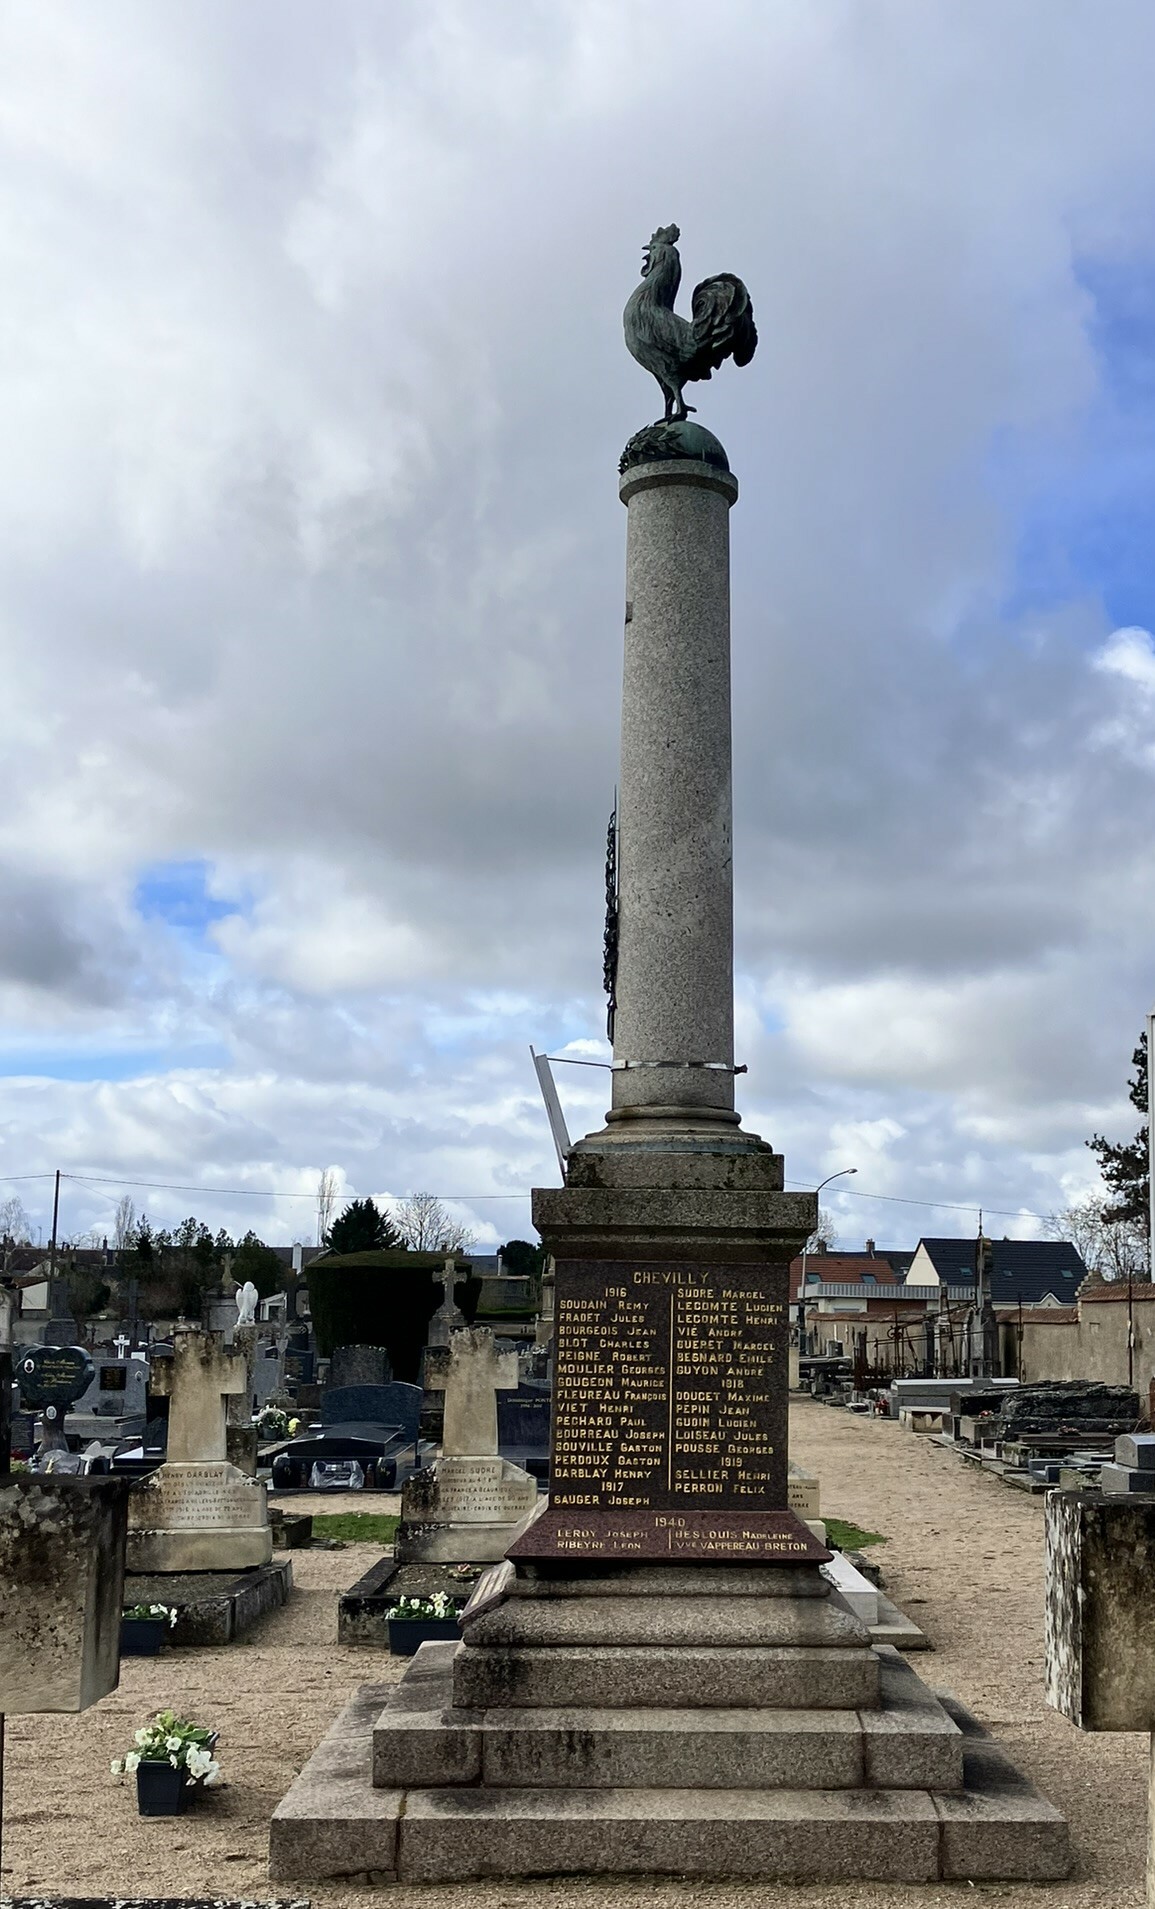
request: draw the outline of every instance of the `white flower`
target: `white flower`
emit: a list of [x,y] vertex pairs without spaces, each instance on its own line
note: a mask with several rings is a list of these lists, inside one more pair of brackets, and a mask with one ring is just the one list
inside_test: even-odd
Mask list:
[[150,1729],[146,1727],[137,1730],[134,1735],[134,1742],[139,1746],[143,1748],[149,1744],[152,1733]]
[[125,1764],[123,1759],[115,1759],[111,1761],[110,1768],[112,1776],[121,1776],[125,1770]]
[[186,1767],[193,1778],[200,1778],[205,1776],[212,1765],[212,1759],[210,1753],[202,1748],[193,1747],[188,1751],[186,1759]]
[[203,1784],[205,1788],[218,1786],[221,1781],[220,1766],[216,1760],[210,1760],[209,1766],[203,1778]]
[[140,1756],[136,1752],[131,1752],[126,1755],[123,1764],[124,1773],[130,1775],[135,1772],[141,1760]]
[[182,1746],[182,1738],[177,1735],[170,1735],[166,1737],[164,1744],[165,1749],[170,1752],[179,1752]]
[[175,1754],[170,1756],[168,1760],[173,1768],[179,1768],[179,1759]]

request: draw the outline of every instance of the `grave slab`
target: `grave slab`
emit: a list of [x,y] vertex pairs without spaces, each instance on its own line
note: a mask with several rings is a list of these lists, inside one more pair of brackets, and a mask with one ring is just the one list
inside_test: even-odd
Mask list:
[[162,1602],[177,1610],[177,1620],[165,1640],[181,1647],[221,1646],[236,1640],[269,1611],[285,1605],[293,1585],[292,1564],[288,1558],[274,1558],[269,1564],[239,1572],[209,1572],[130,1574],[125,1579],[125,1604]]
[[1115,1463],[1121,1466],[1135,1468],[1153,1474],[1152,1486],[1155,1490],[1155,1434],[1126,1433],[1115,1440]]

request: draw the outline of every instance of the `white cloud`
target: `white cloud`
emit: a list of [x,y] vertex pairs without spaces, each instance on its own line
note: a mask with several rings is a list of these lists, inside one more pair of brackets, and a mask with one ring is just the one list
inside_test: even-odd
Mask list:
[[[748,1103],[800,1173],[856,1149],[883,1190],[1053,1205],[1093,1121],[1128,1121],[1121,1080],[1151,984],[1155,914],[1146,877],[1151,639],[1112,621],[1081,585],[1046,614],[1011,612],[1018,535],[1052,446],[1076,447],[1103,375],[1083,260],[1147,263],[1155,161],[1146,126],[1155,16],[1132,0],[1102,20],[1039,0],[942,11],[911,0],[718,6],[567,0],[430,0],[374,11],[344,1],[170,10],[112,0],[99,13],[27,8],[0,21],[0,338],[0,612],[6,720],[0,743],[0,1007],[11,1034],[146,1043],[163,1059],[142,1083],[0,1085],[8,1163],[148,1165],[215,1185],[342,1160],[354,1185],[478,1193],[554,1171],[524,1048],[589,1043],[600,1033],[600,851],[615,773],[623,528],[613,466],[656,398],[620,346],[618,314],[653,224],[678,218],[688,279],[732,267],[751,283],[763,340],[753,367],[702,387],[701,416],[727,441],[744,490],[733,519],[740,1042],[751,1062]],[[142,866],[203,857],[236,907],[195,958],[134,920],[129,897]],[[601,1118],[603,1077],[561,1069],[572,1127]],[[231,1058],[197,1070],[162,1061],[206,1042]]]

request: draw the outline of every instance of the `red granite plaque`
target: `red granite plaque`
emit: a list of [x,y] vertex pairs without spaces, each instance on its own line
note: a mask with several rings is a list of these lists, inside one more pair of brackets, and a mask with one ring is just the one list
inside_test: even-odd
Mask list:
[[796,1562],[827,1555],[787,1506],[787,1268],[762,1264],[572,1261],[557,1262],[550,1507],[510,1550],[510,1557],[664,1558]]

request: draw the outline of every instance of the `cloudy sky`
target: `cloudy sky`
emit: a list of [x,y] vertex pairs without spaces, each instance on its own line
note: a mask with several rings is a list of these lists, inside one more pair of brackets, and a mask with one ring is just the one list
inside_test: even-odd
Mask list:
[[[188,1213],[281,1241],[313,1238],[316,1175],[330,1165],[356,1194],[441,1193],[489,1244],[528,1230],[528,1187],[558,1176],[526,1049],[599,1056],[603,836],[616,770],[624,529],[615,471],[622,442],[656,414],[657,390],[622,349],[619,314],[654,226],[679,221],[687,282],[729,268],[750,284],[763,343],[751,368],[700,387],[700,417],[724,439],[744,488],[733,526],[738,1054],[746,1119],[784,1152],[793,1184],[858,1167],[833,1209],[844,1245],[971,1230],[980,1203],[997,1231],[1026,1233],[1093,1183],[1089,1131],[1133,1132],[1125,1074],[1155,983],[1152,479],[1155,475],[1155,12],[1147,0],[1060,7],[1046,0],[490,0],[36,1],[0,14],[0,749],[0,1171],[46,1229],[50,1172],[64,1169],[64,1233],[106,1226],[123,1189],[162,1224]],[[601,1123],[605,1076],[558,1070],[573,1132]]]

